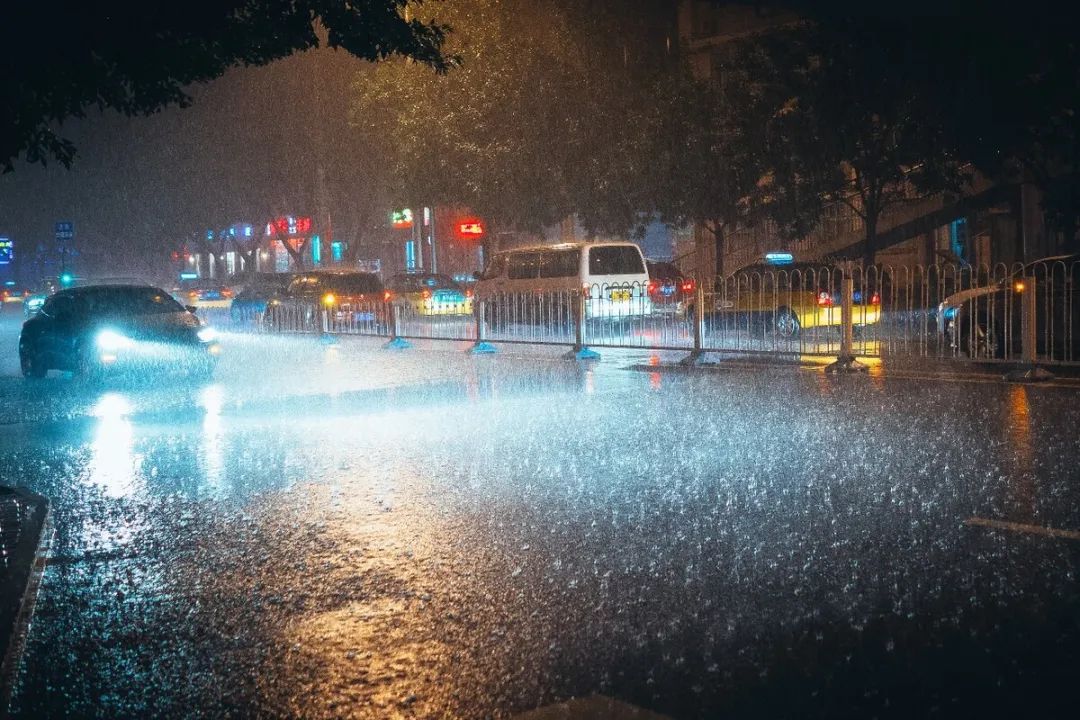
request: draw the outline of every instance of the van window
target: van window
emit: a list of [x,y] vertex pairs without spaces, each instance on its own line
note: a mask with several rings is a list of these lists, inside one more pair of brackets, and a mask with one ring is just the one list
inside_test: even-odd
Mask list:
[[569,250],[546,251],[542,254],[539,274],[541,278],[553,278],[574,277],[578,275],[579,267],[580,249],[571,249]]
[[589,274],[595,276],[641,274],[645,273],[640,253],[636,246],[624,245],[626,246],[609,246],[593,247],[589,249]]
[[538,277],[540,254],[536,252],[510,253],[508,265],[508,279],[534,279]]

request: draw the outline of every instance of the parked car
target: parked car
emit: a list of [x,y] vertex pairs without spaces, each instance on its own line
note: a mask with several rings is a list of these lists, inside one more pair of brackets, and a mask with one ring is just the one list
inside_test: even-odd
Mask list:
[[38,314],[24,322],[19,341],[20,366],[25,377],[41,378],[52,368],[95,377],[119,370],[179,370],[205,377],[211,373],[220,349],[213,329],[201,323],[191,310],[180,305],[164,290],[152,286],[106,285],[61,290],[47,299]]
[[387,302],[389,295],[377,275],[363,272],[307,272],[294,276],[277,304],[265,316],[264,324],[268,329],[281,330],[318,331],[322,325],[323,314],[336,329],[363,327],[375,332],[387,328]]
[[261,324],[268,307],[280,304],[285,295],[289,285],[294,277],[294,273],[258,273],[251,276],[234,297],[230,306],[230,318],[234,325]]
[[387,283],[390,300],[399,300],[407,301],[415,314],[427,316],[458,315],[469,315],[473,312],[472,289],[465,289],[447,275],[423,273],[406,273],[393,276]]
[[685,311],[690,301],[694,298],[695,290],[695,280],[687,277],[672,263],[646,260],[649,275],[648,292],[654,312],[681,313]]
[[938,329],[947,348],[972,358],[997,359],[1019,359],[1022,355],[1022,320],[1023,294],[1031,292],[1034,285],[1036,313],[1036,354],[1060,360],[1080,360],[1080,272],[1080,253],[1047,257],[1025,264],[1000,277],[988,279],[985,283],[953,293],[945,298],[937,308]]
[[234,291],[232,287],[221,280],[205,278],[195,280],[183,281],[174,292],[174,296],[185,305],[190,305],[202,308],[228,308],[234,296]]
[[22,307],[28,297],[32,294],[29,289],[12,281],[6,281],[0,290],[0,309],[6,310],[9,308]]
[[[806,263],[793,263],[778,265],[764,263],[744,267],[717,284],[712,298],[707,298],[707,314],[720,321],[733,323],[740,328],[771,331],[783,338],[793,338],[806,329],[826,327],[839,329],[841,325],[842,286],[840,269]],[[854,292],[853,324],[858,328],[876,324],[881,320],[881,296],[873,289],[860,284]],[[692,301],[688,312],[693,316],[697,310]]]

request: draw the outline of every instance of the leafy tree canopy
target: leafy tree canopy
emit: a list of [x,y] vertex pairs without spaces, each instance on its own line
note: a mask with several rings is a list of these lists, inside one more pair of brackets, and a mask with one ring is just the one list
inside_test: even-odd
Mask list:
[[75,155],[74,143],[56,133],[56,126],[66,119],[83,117],[90,108],[113,109],[129,115],[150,114],[170,105],[185,105],[190,101],[184,87],[219,77],[232,66],[262,65],[320,44],[319,25],[325,32],[325,44],[366,60],[380,60],[395,55],[405,56],[442,72],[451,61],[441,52],[446,28],[435,22],[406,17],[406,0],[223,0],[216,2],[131,3],[111,0],[90,3],[68,0],[58,3],[26,2],[0,2],[0,23],[7,35],[0,86],[5,102],[0,114],[0,168],[10,172],[17,158],[40,164],[55,159],[69,166]]
[[505,227],[533,231],[576,213],[589,229],[625,229],[647,205],[635,180],[647,172],[639,146],[639,115],[652,100],[650,77],[664,67],[666,47],[657,37],[651,10],[664,3],[643,1],[582,3],[571,0],[460,0],[431,7],[437,19],[455,28],[447,41],[447,51],[460,58],[460,66],[442,77],[412,62],[390,62],[369,69],[358,77],[354,122],[393,140],[393,158],[401,203],[465,204]]

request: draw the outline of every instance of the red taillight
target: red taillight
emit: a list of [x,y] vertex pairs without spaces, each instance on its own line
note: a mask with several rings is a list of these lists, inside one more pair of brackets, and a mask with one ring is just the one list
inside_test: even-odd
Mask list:
[[871,304],[875,305],[879,305],[881,301],[880,296],[878,293],[873,293],[871,297]]
[[392,293],[389,291],[384,291],[383,298],[384,296],[384,302],[386,302],[390,301],[392,297]]
[[468,298],[472,298],[473,296],[473,292],[470,288],[465,291],[465,297]]
[[659,286],[658,282],[654,280],[650,280],[648,283],[648,294],[654,294],[658,291]]
[[430,290],[426,289],[422,291],[422,298],[427,299],[431,298],[432,294]]
[[831,295],[827,291],[823,291],[818,294],[817,300],[817,304],[822,307],[833,307],[833,300]]
[[682,290],[685,292],[693,292],[695,287],[695,283],[693,279],[686,279],[682,284]]
[[222,296],[227,298],[233,296],[233,292],[230,288],[226,288],[221,291]]

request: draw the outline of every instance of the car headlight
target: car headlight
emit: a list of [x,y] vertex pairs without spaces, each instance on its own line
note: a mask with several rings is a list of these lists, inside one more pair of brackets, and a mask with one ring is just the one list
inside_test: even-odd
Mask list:
[[200,341],[206,343],[212,342],[218,339],[218,334],[215,328],[211,327],[202,327],[197,332],[197,336]]
[[99,349],[106,352],[115,352],[123,349],[132,347],[134,343],[131,339],[113,330],[102,330],[96,337],[96,344]]

